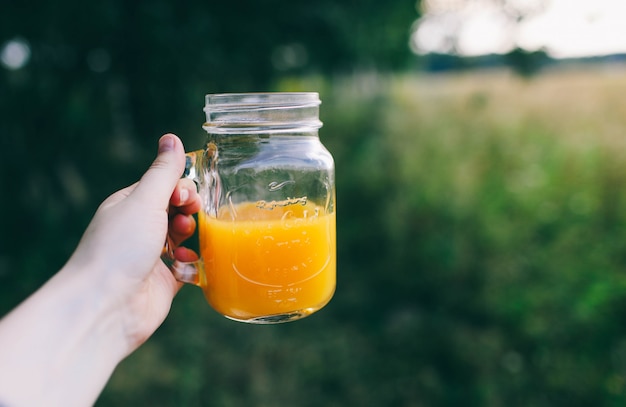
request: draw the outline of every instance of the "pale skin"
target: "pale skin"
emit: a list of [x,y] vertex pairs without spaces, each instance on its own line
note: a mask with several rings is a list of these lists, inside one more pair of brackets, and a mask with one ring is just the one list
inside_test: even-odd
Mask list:
[[[166,235],[177,245],[193,233],[196,223],[191,215],[199,211],[200,201],[193,182],[180,178],[185,165],[184,147],[176,135],[168,134],[159,139],[159,153],[152,165],[137,183],[110,196],[99,207],[74,253],[63,268],[38,290],[0,321],[0,407],[25,406],[85,406],[94,404],[118,363],[148,339],[165,319],[175,295],[181,286],[160,259]],[[179,260],[189,260],[193,254],[181,248],[175,252]]]

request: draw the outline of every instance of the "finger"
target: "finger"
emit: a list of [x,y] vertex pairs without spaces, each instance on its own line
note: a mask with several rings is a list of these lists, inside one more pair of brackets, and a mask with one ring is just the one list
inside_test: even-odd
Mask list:
[[179,179],[170,198],[170,205],[179,207],[190,203],[194,200],[199,198],[196,185],[191,179],[183,178]]
[[191,236],[192,236],[196,228],[196,221],[192,216],[188,215],[178,214],[171,219],[169,223],[169,228],[168,232],[175,246],[177,246],[185,240]]
[[171,195],[184,169],[185,161],[184,148],[179,138],[172,134],[165,134],[159,141],[158,155],[150,167],[142,177],[138,184],[132,193],[132,197],[148,204],[166,209]]
[[201,203],[199,198],[195,199],[187,204],[182,206],[176,207],[171,207],[170,210],[172,214],[182,213],[183,214],[188,215],[192,215],[198,213],[201,207]]
[[174,190],[170,199],[170,214],[172,216],[178,213],[182,213],[188,215],[196,214],[201,208],[201,200],[196,188],[196,184],[190,179],[183,178],[179,180]]
[[193,262],[198,260],[199,258],[198,254],[194,251],[188,248],[184,247],[179,247],[175,249],[174,253],[174,257],[178,260],[184,262]]

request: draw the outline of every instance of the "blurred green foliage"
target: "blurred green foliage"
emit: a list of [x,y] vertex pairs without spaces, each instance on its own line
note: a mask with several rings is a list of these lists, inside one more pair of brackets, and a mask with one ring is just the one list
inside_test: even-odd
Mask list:
[[[7,310],[51,275],[68,257],[98,204],[112,192],[135,181],[153,158],[156,139],[165,132],[181,134],[190,150],[202,144],[203,100],[205,93],[273,90],[284,77],[336,75],[356,69],[397,69],[409,63],[408,33],[417,13],[413,0],[395,0],[382,6],[376,0],[337,2],[329,0],[310,2],[238,0],[234,2],[189,0],[174,2],[168,0],[87,2],[65,0],[58,2],[31,0],[22,2],[4,2],[0,7],[0,52],[9,44],[27,45],[31,57],[21,69],[8,69],[4,60],[0,64],[0,183],[4,197],[2,209],[8,214],[18,208],[23,215],[0,218],[0,230],[10,231],[0,248],[0,272],[3,286],[11,286],[14,294],[0,297],[0,309]],[[28,270],[20,276],[9,270]]]
[[[334,299],[324,310],[302,321],[276,326],[252,326],[228,321],[209,309],[199,289],[185,286],[176,299],[169,317],[153,338],[120,365],[96,405],[205,406],[617,406],[626,403],[626,192],[624,68],[546,72],[525,81],[500,70],[457,75],[381,74],[367,61],[394,60],[365,50],[378,48],[362,34],[350,39],[356,25],[365,30],[384,15],[375,2],[309,5],[301,2],[186,4],[155,1],[78,6],[74,15],[49,3],[27,26],[28,3],[11,5],[14,19],[2,14],[1,40],[19,34],[32,43],[33,63],[18,71],[0,70],[0,141],[2,205],[0,259],[0,314],[7,312],[59,268],[69,256],[95,208],[105,196],[137,179],[153,158],[157,138],[167,130],[179,133],[190,150],[201,145],[202,99],[204,92],[244,90],[316,90],[322,95],[322,140],[335,157],[337,168],[338,216],[338,287]],[[288,34],[307,47],[310,64],[281,70],[271,63],[271,50]],[[105,72],[93,72],[84,62],[93,47],[107,50],[112,64]],[[344,66],[358,66],[354,74],[328,75],[344,64],[314,67],[340,54],[346,58]],[[368,16],[352,24],[347,11],[359,9]],[[266,3],[277,16],[262,20],[260,6]],[[59,48],[74,56],[54,62]],[[311,21],[294,24],[296,10]],[[379,31],[393,34],[402,31],[396,26]],[[256,12],[247,16],[238,7],[250,7]],[[331,19],[325,32],[317,24]],[[388,50],[400,61],[402,52]]]

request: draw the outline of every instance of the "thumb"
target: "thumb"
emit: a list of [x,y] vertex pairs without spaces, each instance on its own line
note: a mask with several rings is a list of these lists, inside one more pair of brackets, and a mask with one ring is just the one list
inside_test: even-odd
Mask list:
[[158,155],[150,167],[137,184],[131,195],[137,199],[144,202],[150,202],[157,205],[161,205],[166,209],[171,195],[184,170],[185,162],[184,148],[182,143],[178,137],[173,134],[166,134],[159,139]]

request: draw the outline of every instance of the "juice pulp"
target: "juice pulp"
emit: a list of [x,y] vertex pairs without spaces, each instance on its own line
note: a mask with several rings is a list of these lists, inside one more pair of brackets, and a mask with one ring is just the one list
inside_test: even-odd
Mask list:
[[260,208],[254,203],[245,203],[229,208],[222,208],[216,219],[201,212],[199,219],[200,250],[205,269],[199,284],[202,288],[208,301],[216,311],[232,319],[247,321],[268,317],[295,314],[295,318],[307,315],[323,307],[333,295],[336,282],[336,226],[335,213],[323,214],[323,209],[310,204],[300,205],[276,206],[271,209]]

